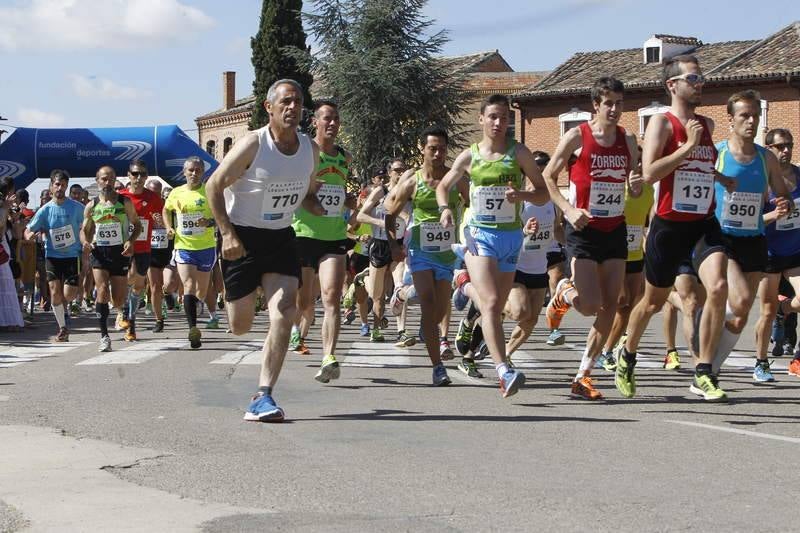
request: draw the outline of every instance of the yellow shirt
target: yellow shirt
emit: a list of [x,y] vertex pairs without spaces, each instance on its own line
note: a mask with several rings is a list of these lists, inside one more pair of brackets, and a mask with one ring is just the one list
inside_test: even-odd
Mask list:
[[207,226],[200,223],[201,220],[212,221],[213,217],[206,196],[205,183],[197,189],[193,190],[186,185],[174,188],[170,193],[165,204],[165,209],[175,212],[175,249],[180,249],[192,251],[204,250],[215,247],[216,243],[213,226]]
[[624,213],[627,229],[628,254],[627,261],[631,262],[643,260],[644,255],[643,248],[644,226],[654,201],[654,190],[652,185],[644,183],[641,195],[636,198],[630,196],[626,186],[626,191]]

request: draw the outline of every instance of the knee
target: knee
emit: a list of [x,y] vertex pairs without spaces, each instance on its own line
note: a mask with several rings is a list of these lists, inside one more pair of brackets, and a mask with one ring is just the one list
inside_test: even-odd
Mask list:
[[496,295],[489,295],[481,298],[481,302],[482,312],[488,315],[498,315],[502,313],[504,308],[504,302],[501,302]]
[[712,281],[711,285],[706,287],[707,291],[707,299],[717,304],[721,301],[726,303],[728,295],[728,281],[724,278]]
[[732,332],[736,334],[741,333],[744,329],[747,323],[747,316],[739,316],[737,315],[727,322],[727,328]]
[[511,319],[520,323],[525,322],[530,320],[532,313],[529,305],[525,303],[521,304],[512,304],[507,307],[507,317]]
[[236,320],[231,320],[229,324],[229,328],[231,333],[236,336],[239,336],[249,332],[251,328],[253,319],[252,318],[238,317]]

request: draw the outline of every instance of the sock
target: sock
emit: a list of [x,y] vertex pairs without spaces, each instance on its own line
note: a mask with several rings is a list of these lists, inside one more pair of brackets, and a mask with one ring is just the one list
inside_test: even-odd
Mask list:
[[64,328],[66,322],[65,313],[65,309],[63,303],[58,305],[52,305],[51,307],[59,328]]
[[712,365],[705,363],[698,363],[696,366],[696,370],[695,375],[697,376],[706,375],[710,375],[712,372]]
[[406,289],[406,301],[410,304],[416,303],[418,295],[416,290],[414,286],[412,285]]
[[581,361],[578,372],[576,376],[576,380],[588,375],[591,369],[593,362],[591,357],[588,352],[588,346],[584,352]]
[[571,287],[567,288],[561,295],[561,297],[563,301],[571,306],[574,294],[575,293],[577,292],[575,288],[571,286]]
[[634,364],[636,363],[636,359],[637,353],[635,352],[630,352],[625,348],[623,346],[623,350],[622,354],[625,361],[628,365]]
[[184,297],[184,302],[185,312],[188,324],[190,328],[196,327],[197,315],[197,308],[198,300],[196,296],[191,294],[186,294]]
[[293,325],[291,331],[292,334],[296,333],[299,334],[299,329],[297,325]]
[[730,331],[726,325],[723,325],[718,344],[712,363],[712,371],[715,375],[719,374],[721,367],[734,348],[737,343],[741,333],[734,333]]
[[480,316],[480,312],[474,302],[470,302],[466,317],[466,321],[470,327],[472,326],[477,318]]
[[447,342],[447,340],[448,340],[446,336],[440,336],[440,342]]
[[110,313],[109,307],[109,303],[96,303],[95,308],[98,316],[101,336],[108,336],[108,329],[107,320]]
[[216,311],[209,311],[209,320],[214,321],[218,320]]
[[508,367],[506,363],[501,363],[496,366],[496,370],[499,377],[502,378],[505,373],[508,372]]
[[270,396],[271,395],[272,387],[268,386],[261,386],[258,388],[258,392],[263,394],[264,395]]

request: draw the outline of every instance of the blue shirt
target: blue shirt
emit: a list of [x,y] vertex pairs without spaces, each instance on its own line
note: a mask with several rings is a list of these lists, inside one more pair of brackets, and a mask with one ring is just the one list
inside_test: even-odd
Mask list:
[[[793,171],[798,180],[798,184],[791,193],[796,210],[786,217],[766,226],[766,233],[769,255],[771,256],[784,257],[794,256],[800,253],[800,213],[797,209],[800,204],[800,170],[797,166],[792,166]],[[765,212],[772,212],[776,207],[770,201],[765,208]],[[774,194],[771,191],[770,198],[774,198]]]
[[725,187],[719,182],[715,182],[715,197],[716,203],[715,214],[724,233],[736,236],[756,236],[764,234],[763,212],[768,184],[768,173],[765,153],[766,149],[756,144],[756,155],[751,162],[744,164],[738,162],[730,152],[727,139],[717,144],[718,155],[715,169],[720,173],[737,181],[735,193],[728,193]]
[[42,231],[46,233],[45,246],[45,258],[73,258],[80,257],[82,250],[82,245],[80,241],[80,229],[83,221],[84,205],[66,197],[62,205],[58,205],[54,199],[44,205],[36,212],[28,225],[28,229],[33,232]]

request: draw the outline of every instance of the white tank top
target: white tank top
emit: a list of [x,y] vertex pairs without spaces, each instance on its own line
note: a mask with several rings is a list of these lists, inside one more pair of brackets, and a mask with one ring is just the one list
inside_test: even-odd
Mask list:
[[308,190],[310,179],[314,166],[313,149],[308,136],[298,132],[299,148],[294,155],[285,155],[278,149],[273,140],[268,125],[254,132],[258,135],[259,148],[252,164],[236,182],[224,191],[227,212],[232,223],[236,225],[268,229],[283,229],[291,225],[294,211],[299,207]]
[[555,238],[554,231],[555,208],[551,201],[542,206],[537,206],[528,202],[524,202],[521,217],[524,225],[530,218],[535,217],[538,222],[538,231],[534,234],[525,236],[518,260],[517,270],[529,274],[543,274],[547,272],[547,254]]

